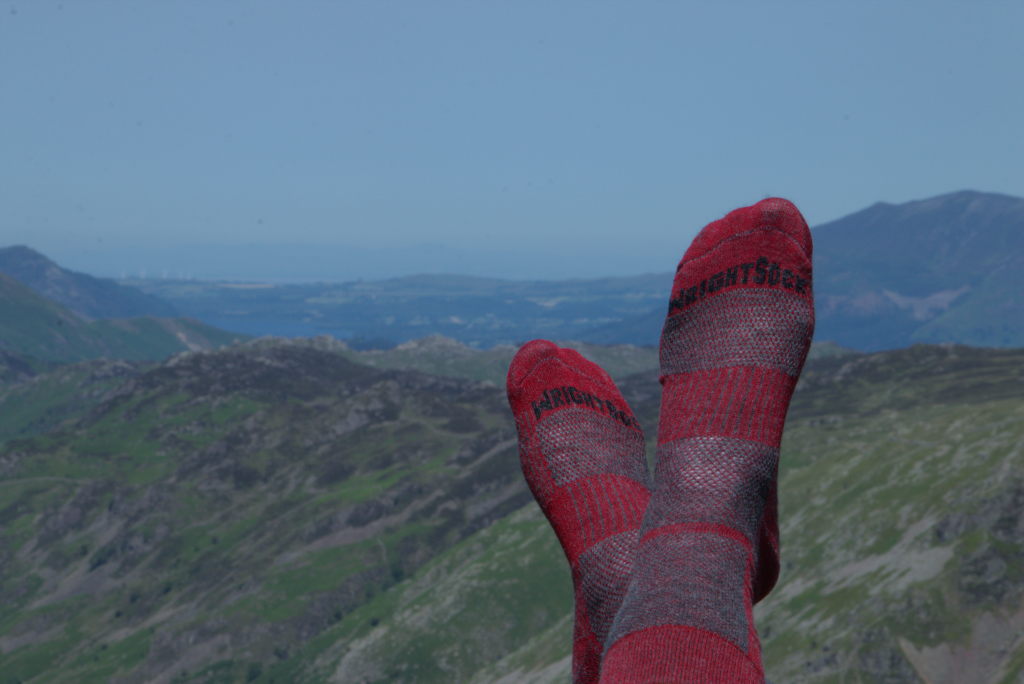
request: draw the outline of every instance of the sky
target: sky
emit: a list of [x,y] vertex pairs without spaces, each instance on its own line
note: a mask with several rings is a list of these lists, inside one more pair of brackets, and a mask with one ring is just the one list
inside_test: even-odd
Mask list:
[[0,245],[27,244],[69,267],[95,274],[338,281],[433,272],[553,279],[669,271],[701,226],[732,209],[774,194],[795,201],[813,227],[882,201],[898,203],[965,189],[1024,196],[1024,2],[913,0],[708,2],[636,0],[316,1],[0,0]]

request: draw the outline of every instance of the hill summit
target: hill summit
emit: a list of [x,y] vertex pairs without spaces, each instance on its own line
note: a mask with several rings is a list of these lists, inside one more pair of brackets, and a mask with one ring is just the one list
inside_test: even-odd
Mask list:
[[143,316],[172,317],[179,315],[173,306],[157,297],[120,284],[114,281],[68,270],[63,268],[42,254],[26,246],[19,245],[0,249],[0,273],[4,273],[30,288],[43,297],[60,304],[86,319],[123,318]]

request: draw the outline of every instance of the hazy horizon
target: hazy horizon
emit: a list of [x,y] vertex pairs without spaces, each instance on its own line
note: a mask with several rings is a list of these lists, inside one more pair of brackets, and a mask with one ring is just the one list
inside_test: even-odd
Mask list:
[[[276,244],[185,244],[159,248],[129,247],[102,244],[92,249],[46,252],[32,245],[23,245],[43,254],[65,268],[95,276],[121,280],[154,279],[301,284],[323,282],[371,281],[419,275],[467,276],[519,281],[554,281],[613,278],[631,278],[671,273],[685,248],[684,243],[677,254],[647,260],[631,255],[616,260],[591,263],[593,252],[588,253],[585,246],[579,248],[573,259],[560,252],[524,247],[520,251],[454,248],[435,243],[377,248],[280,243]],[[812,232],[830,224],[811,225]],[[995,196],[1014,197],[997,193],[982,193]],[[0,249],[13,246],[0,244]]]
[[[0,205],[0,245],[26,244],[72,269],[104,276],[177,274],[231,279],[350,280],[439,271],[529,279],[624,275],[668,270],[700,227],[735,207],[775,194],[795,200],[813,227],[881,202],[900,203],[968,189],[1022,196],[1024,91],[1016,87],[1024,46],[1016,37],[1024,5],[998,2],[810,3],[667,3],[581,2],[486,5],[466,2],[289,4],[264,0],[208,4],[102,1],[83,3],[0,1],[0,83],[6,99],[0,114]],[[215,263],[200,263],[204,249]]]

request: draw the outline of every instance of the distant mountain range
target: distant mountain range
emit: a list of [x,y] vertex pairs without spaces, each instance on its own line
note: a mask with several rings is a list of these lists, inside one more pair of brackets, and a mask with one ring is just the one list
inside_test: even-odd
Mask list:
[[[353,348],[384,348],[433,335],[447,336],[477,349],[516,344],[537,337],[605,344],[657,345],[672,273],[586,280],[548,281],[513,281],[466,276],[420,275],[380,281],[283,285],[268,283],[208,282],[185,280],[127,280],[120,283],[69,272],[26,247],[0,249],[0,270],[86,319],[173,315],[176,310],[205,324],[245,335],[297,337],[327,334],[348,341]],[[815,287],[818,319],[816,339],[860,350],[899,348],[917,342],[951,342],[987,346],[1024,346],[1024,293],[1015,276],[1024,271],[1024,199],[988,193],[965,191],[898,205],[881,203],[815,229]]]
[[[1015,276],[1024,266],[1024,199],[989,193],[964,191],[899,205],[880,204],[813,229],[818,326],[816,338],[861,350],[900,348],[916,342],[950,342],[994,346],[1024,346],[1024,293]],[[578,340],[602,344],[656,345],[672,276],[670,272],[626,278],[560,281],[512,281],[459,276],[414,276],[383,281],[330,284],[283,285],[144,280],[125,282],[170,302],[178,309],[212,325],[253,335],[311,336],[324,333],[355,340],[356,345],[385,346],[440,333],[475,347],[512,344],[536,337]],[[671,267],[687,246],[680,245],[679,254],[668,258]]]
[[[325,334],[352,341],[355,347],[384,347],[433,335],[444,335],[478,348],[517,343],[535,338],[588,340],[592,331],[625,320],[639,311],[662,305],[671,279],[662,274],[574,281],[514,281],[454,275],[419,275],[380,281],[283,285],[260,283],[223,283],[188,281],[131,280],[123,282],[170,301],[181,310],[212,325],[253,335],[310,336]],[[655,345],[657,337],[643,340],[639,335],[615,342]]]
[[[221,350],[185,353],[160,363],[95,360],[52,368],[36,368],[9,354],[0,361],[0,681],[67,682],[477,682],[567,682],[571,639],[571,584],[564,557],[519,473],[514,429],[502,388],[478,381],[356,364],[348,347],[324,337],[315,340],[259,340]],[[1020,681],[1024,668],[1019,632],[1024,615],[1022,503],[1024,499],[1024,351],[922,346],[900,351],[836,356],[809,361],[790,410],[780,474],[783,565],[779,587],[757,608],[768,675],[777,682],[997,684]],[[435,340],[396,351],[357,354],[391,364],[405,360],[476,378],[491,355]],[[653,369],[617,379],[652,441],[660,394]],[[650,351],[622,348],[617,373],[650,361]]]

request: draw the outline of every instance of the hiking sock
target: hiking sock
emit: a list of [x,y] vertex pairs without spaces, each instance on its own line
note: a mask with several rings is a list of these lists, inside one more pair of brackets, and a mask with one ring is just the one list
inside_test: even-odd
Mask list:
[[521,463],[527,483],[555,531],[569,563],[574,586],[573,683],[597,682],[603,645],[626,590],[634,560],[639,528],[650,495],[642,429],[608,373],[573,350],[560,348],[548,341],[535,340],[522,347],[511,362],[507,380],[508,398],[518,429]]
[[677,268],[660,347],[662,395],[654,489],[644,517],[632,580],[606,643],[600,682],[735,684],[764,681],[759,641],[751,607],[774,587],[779,568],[776,491],[779,448],[788,404],[809,348],[814,323],[810,232],[798,209],[786,200],[771,198],[733,212],[702,229]]

